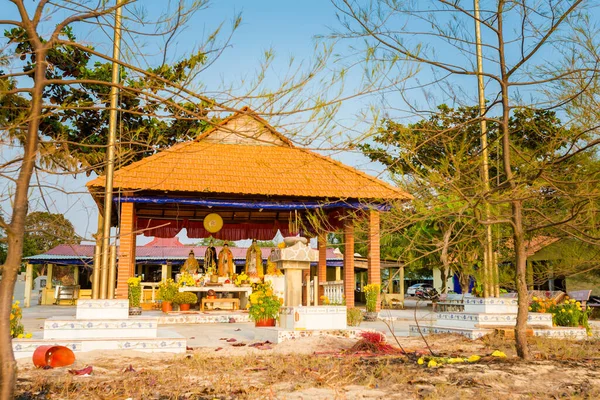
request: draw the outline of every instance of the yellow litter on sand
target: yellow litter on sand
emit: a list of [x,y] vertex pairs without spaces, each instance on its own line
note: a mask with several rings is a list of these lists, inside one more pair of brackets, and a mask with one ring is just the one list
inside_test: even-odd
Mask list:
[[506,358],[506,354],[500,351],[496,350],[490,355],[493,357]]

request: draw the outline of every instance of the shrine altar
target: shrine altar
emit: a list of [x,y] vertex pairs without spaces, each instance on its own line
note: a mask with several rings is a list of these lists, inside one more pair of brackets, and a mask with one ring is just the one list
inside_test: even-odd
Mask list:
[[248,302],[248,298],[252,292],[252,288],[250,286],[246,287],[230,286],[185,286],[179,288],[179,292],[208,292],[210,289],[217,293],[225,293],[229,292],[233,293],[235,292],[240,293],[240,309],[245,309]]

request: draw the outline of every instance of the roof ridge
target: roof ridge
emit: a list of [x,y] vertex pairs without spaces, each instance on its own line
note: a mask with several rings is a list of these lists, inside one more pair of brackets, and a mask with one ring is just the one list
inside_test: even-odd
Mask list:
[[235,119],[244,116],[249,116],[262,124],[273,134],[283,142],[292,148],[296,147],[291,140],[278,131],[267,121],[261,117],[253,110],[249,106],[245,106],[240,110],[235,112],[224,119],[218,124],[215,125],[202,133],[197,137],[192,140],[198,142],[206,138],[215,131],[219,128],[225,125]]

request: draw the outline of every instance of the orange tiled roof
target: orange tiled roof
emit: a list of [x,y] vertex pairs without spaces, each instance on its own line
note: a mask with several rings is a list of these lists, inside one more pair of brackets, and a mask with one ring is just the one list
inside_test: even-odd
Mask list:
[[[233,129],[210,135],[204,134],[197,140],[179,144],[114,172],[114,188],[141,190],[200,192],[209,193],[331,198],[383,199],[411,199],[409,194],[374,177],[319,154],[292,146],[290,142],[269,127],[270,131],[259,138],[254,134],[249,137],[246,132],[243,138],[230,139],[228,135],[236,135]],[[105,177],[101,176],[89,182],[88,187],[105,187]],[[264,126],[264,120],[259,120],[260,125]]]

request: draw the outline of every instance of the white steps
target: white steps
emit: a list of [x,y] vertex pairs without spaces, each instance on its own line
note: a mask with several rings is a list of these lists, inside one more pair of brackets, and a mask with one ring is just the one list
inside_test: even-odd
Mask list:
[[44,323],[44,339],[93,339],[117,337],[122,338],[149,338],[156,337],[158,325],[158,317],[145,317],[131,317],[128,319],[69,319],[58,317],[46,319]]
[[173,331],[160,329],[157,333],[156,337],[150,338],[132,338],[120,337],[106,338],[101,340],[95,339],[58,339],[52,340],[40,338],[41,333],[29,339],[13,339],[13,350],[16,359],[32,357],[33,353],[37,347],[45,345],[61,345],[67,347],[77,354],[78,353],[99,350],[131,350],[147,352],[185,353],[187,344],[186,338],[179,334]]
[[[450,327],[459,327],[472,328],[496,326],[515,326],[517,315],[509,313],[502,314],[498,313],[491,314],[487,313],[448,312],[440,312],[436,314],[437,324]],[[548,313],[529,313],[528,318],[528,325],[533,326],[544,326],[552,329],[552,314]]]

